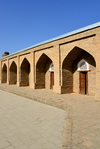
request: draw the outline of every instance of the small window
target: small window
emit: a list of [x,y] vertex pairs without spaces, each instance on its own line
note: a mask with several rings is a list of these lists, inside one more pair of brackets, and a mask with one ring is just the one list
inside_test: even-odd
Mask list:
[[89,64],[83,59],[78,63],[77,68],[80,72],[81,71],[89,70]]
[[53,63],[51,63],[49,69],[49,71],[54,72],[54,67]]

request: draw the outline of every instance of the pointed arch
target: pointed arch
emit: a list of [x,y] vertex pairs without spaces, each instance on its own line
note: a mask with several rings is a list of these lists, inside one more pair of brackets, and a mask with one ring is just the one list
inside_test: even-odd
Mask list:
[[9,76],[10,76],[9,79],[9,84],[16,84],[17,82],[17,66],[15,62],[13,61],[11,64],[9,72],[10,73]]
[[21,79],[20,86],[29,86],[30,82],[30,63],[29,62],[25,57],[24,60],[23,60],[20,68],[21,74]]
[[82,59],[82,61],[81,59],[77,65],[77,70],[80,71],[85,71],[89,70],[89,65],[86,60]]
[[[94,58],[91,54],[84,50],[78,47],[74,47],[68,54],[65,58],[62,64],[62,93],[67,93],[78,92],[79,94],[79,75],[78,71],[77,66],[80,60],[81,61],[83,59],[89,64],[89,68],[92,69],[91,73],[92,75],[92,71],[94,74],[95,72],[96,63]],[[95,86],[95,82],[94,85],[91,86]],[[89,74],[90,76],[90,73]]]
[[50,73],[49,69],[51,64],[53,63],[51,59],[45,54],[43,53],[40,57],[38,61],[37,60],[36,69],[36,83],[35,88],[41,88],[39,89],[46,88],[50,89],[50,82],[51,84],[50,79]]
[[4,64],[2,70],[2,81],[0,82],[4,83],[7,83],[7,68],[6,64]]

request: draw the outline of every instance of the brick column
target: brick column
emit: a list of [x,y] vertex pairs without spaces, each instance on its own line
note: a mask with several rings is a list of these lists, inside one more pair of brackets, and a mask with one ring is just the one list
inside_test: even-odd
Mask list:
[[35,53],[33,52],[32,51],[30,56],[31,58],[30,71],[30,86],[31,88],[35,88]]
[[98,68],[96,71],[96,90],[95,99],[96,101],[100,101],[100,70]]
[[100,101],[100,41],[99,43],[100,39],[100,35],[98,34],[96,38],[95,45],[96,45],[95,48],[96,51],[94,51],[95,53],[96,69],[96,81],[95,94],[95,99],[96,101]]
[[59,45],[55,45],[54,48],[55,53],[54,66],[54,82],[53,91],[57,93],[61,93],[61,62],[60,58],[61,58]]
[[18,54],[17,59],[17,86],[20,86],[20,59]]
[[7,84],[9,84],[9,59],[7,59]]

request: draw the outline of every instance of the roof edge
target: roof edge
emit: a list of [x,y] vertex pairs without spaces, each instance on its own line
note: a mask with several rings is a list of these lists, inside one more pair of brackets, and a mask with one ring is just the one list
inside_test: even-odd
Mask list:
[[9,55],[2,58],[0,59],[4,59],[5,58],[13,55],[19,53],[23,51],[25,51],[32,48],[42,45],[48,43],[58,40],[64,38],[77,34],[91,29],[96,28],[100,26],[100,22],[96,22],[98,23],[95,23],[91,25],[89,25],[85,27],[75,30],[65,34],[55,37],[45,41],[39,43],[34,45],[21,50],[14,53],[10,54]]

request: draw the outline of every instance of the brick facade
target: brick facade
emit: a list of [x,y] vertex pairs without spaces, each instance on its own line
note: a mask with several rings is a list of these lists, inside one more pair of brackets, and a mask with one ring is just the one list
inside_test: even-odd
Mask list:
[[54,80],[53,91],[57,93],[75,93],[79,94],[80,92],[80,71],[78,70],[78,66],[79,62],[83,59],[84,60],[88,63],[89,66],[89,70],[85,73],[87,73],[87,92],[86,94],[95,96],[95,100],[100,100],[100,62],[99,58],[100,52],[100,23],[99,23],[92,25],[68,34],[56,38],[39,44],[34,46],[7,56],[1,58],[0,61],[0,82],[2,83],[6,83],[10,85],[15,84],[19,86],[28,86],[34,89],[44,89],[42,88],[50,89],[51,87],[51,78],[50,65],[53,64],[54,66]]

